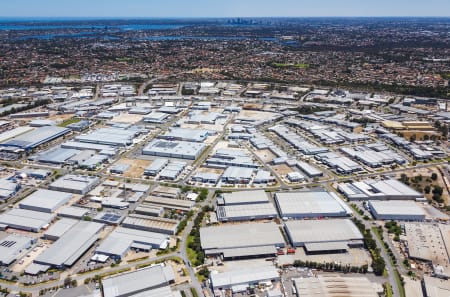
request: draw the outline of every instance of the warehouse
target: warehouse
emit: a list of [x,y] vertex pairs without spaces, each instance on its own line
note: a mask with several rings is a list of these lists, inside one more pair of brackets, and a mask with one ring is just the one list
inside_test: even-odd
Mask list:
[[412,201],[391,200],[389,201],[369,201],[368,204],[370,210],[375,219],[380,220],[391,220],[414,221],[422,221],[426,218],[426,214],[423,208],[419,206],[416,202]]
[[85,134],[75,137],[76,140],[81,142],[97,144],[108,145],[120,147],[128,146],[133,144],[133,140],[139,133],[144,132],[136,129],[125,129],[113,127],[108,127],[106,128],[101,128],[87,134]]
[[44,232],[44,238],[49,240],[56,241],[76,224],[78,223],[78,221],[73,219],[63,218],[55,222],[48,230]]
[[48,213],[39,212],[30,210],[22,209],[11,209],[10,211],[0,214],[0,224],[6,225],[11,228],[23,230],[33,232],[38,232],[42,229],[46,228],[54,219],[55,215]]
[[83,195],[90,191],[99,184],[100,180],[98,177],[93,176],[68,174],[58,179],[49,185],[49,189],[59,191]]
[[191,175],[191,180],[194,182],[215,184],[219,181],[220,177],[220,175],[215,173],[205,172],[197,172]]
[[123,227],[147,231],[173,235],[176,233],[178,222],[177,220],[167,219],[168,218],[151,217],[135,214],[137,215],[131,215],[124,220],[122,224]]
[[60,147],[56,147],[47,151],[45,151],[41,153],[36,157],[36,161],[43,163],[53,164],[57,164],[58,165],[63,164],[69,159],[80,153],[80,151],[72,149],[65,149]]
[[29,150],[37,147],[42,144],[49,142],[58,138],[71,132],[70,129],[53,126],[45,126],[29,132],[22,134],[0,144],[0,146],[11,147],[15,147],[20,149]]
[[255,220],[272,219],[276,217],[277,213],[275,207],[270,203],[266,203],[262,204],[252,204],[236,205],[232,205],[218,206],[216,211],[218,220],[223,222],[226,221],[236,221]]
[[184,159],[194,160],[202,153],[206,146],[202,143],[199,143],[180,141],[153,140],[143,149],[142,153],[145,155],[150,155],[164,157]]
[[69,141],[62,144],[61,143],[61,148],[69,149],[84,150],[92,150],[97,152],[100,154],[110,156],[114,156],[118,153],[118,148],[115,147],[110,145],[97,144],[91,143],[87,143],[76,141]]
[[136,249],[145,251],[149,251],[152,249],[165,249],[169,243],[168,235],[164,234],[128,228],[122,227],[118,227],[97,247],[95,253],[105,255],[117,259],[121,259],[126,256],[126,255],[130,249]]
[[288,218],[301,219],[308,218],[331,217],[342,217],[349,216],[353,213],[348,206],[333,193],[322,190],[323,191],[309,191],[275,193],[275,200],[279,213],[282,218]]
[[328,220],[305,220],[289,221],[285,222],[285,229],[291,243],[296,247],[304,247],[306,252],[310,254],[323,253],[345,252],[351,247],[360,247],[364,246],[363,241],[363,236],[350,219],[330,219]]
[[210,134],[210,132],[206,130],[197,129],[177,128],[170,128],[170,131],[165,133],[165,134],[159,136],[159,138],[169,140],[176,140],[194,142],[203,142]]
[[164,180],[176,180],[181,173],[182,173],[185,168],[187,164],[186,162],[178,161],[171,161],[165,168],[160,171],[159,175],[159,179]]
[[423,199],[423,195],[397,180],[393,179],[381,180],[367,179],[359,182],[347,183],[342,183],[338,184],[338,190],[345,195],[344,196],[350,200],[390,200],[388,199],[397,200],[419,200]]
[[341,156],[333,152],[318,154],[315,157],[315,158],[331,168],[336,170],[338,173],[345,174],[350,174],[361,171],[363,170],[362,166],[347,157]]
[[19,206],[20,208],[25,209],[36,211],[51,213],[55,212],[58,208],[67,203],[72,198],[72,194],[68,193],[61,192],[42,189],[39,189],[24,199],[20,201]]
[[250,268],[245,269],[235,270],[219,273],[211,273],[210,278],[211,287],[213,291],[220,290],[230,290],[234,293],[246,292],[248,288],[253,287],[258,287],[262,283],[266,284],[280,281],[280,276],[276,268],[272,266],[264,266],[260,267]]
[[[285,243],[278,226],[274,223],[244,223],[242,224],[225,225],[204,227],[200,228],[201,245],[206,255],[222,255],[230,251],[235,253],[234,257],[239,257],[238,252],[248,253],[247,249],[262,247],[274,248],[275,247],[284,247]],[[262,256],[266,256],[267,252],[263,251],[260,255],[256,249],[252,257]]]
[[70,267],[98,240],[100,231],[103,229],[104,225],[99,223],[84,221],[80,221],[68,230],[52,245],[38,256],[34,261],[34,263],[60,268]]
[[253,190],[251,191],[240,191],[229,193],[224,193],[220,195],[217,199],[218,205],[230,205],[228,206],[235,205],[256,204],[263,203],[261,204],[269,203],[269,198],[267,193],[263,190]]
[[130,164],[117,164],[115,165],[114,165],[109,169],[110,173],[115,174],[123,174],[132,167],[131,166]]
[[323,172],[310,164],[302,161],[296,161],[296,166],[303,172],[311,178],[319,177],[323,176]]
[[315,277],[301,278],[292,279],[297,292],[297,296],[306,297],[314,297],[318,296],[323,297],[334,297],[338,296],[353,297],[377,297],[381,295],[377,294],[383,292],[383,287],[372,282],[368,278],[359,276],[353,277],[341,276],[333,274],[328,275],[319,275]]
[[254,169],[250,168],[240,167],[236,167],[230,166],[232,167],[227,167],[221,178],[222,182],[234,184],[246,184],[250,183],[254,172]]
[[71,206],[67,206],[58,211],[58,215],[59,217],[63,217],[77,219],[81,219],[85,216],[89,214],[90,212],[88,209],[84,208],[77,207]]
[[241,167],[254,168],[254,169],[258,168],[258,164],[255,163],[252,158],[247,151],[234,149],[218,149],[213,155],[206,160],[207,167],[212,167],[223,168],[229,166]]
[[173,297],[170,295],[159,295],[158,291],[160,291],[162,287],[166,287],[175,282],[175,275],[171,266],[155,265],[131,272],[127,272],[122,274],[110,277],[102,280],[103,292],[103,297],[117,297],[140,296],[151,296],[158,297],[162,296]]
[[168,209],[175,209],[185,211],[189,211],[194,205],[196,203],[190,200],[184,200],[178,199],[168,198],[153,196],[148,196],[144,201],[152,204],[161,205],[163,208]]
[[159,217],[163,215],[164,211],[163,207],[159,206],[160,205],[145,204],[141,204],[134,209],[135,213],[150,216]]
[[143,120],[144,122],[161,124],[165,122],[169,117],[170,116],[169,114],[155,111],[152,111],[151,113],[144,116]]
[[4,200],[8,199],[14,195],[19,191],[21,187],[20,184],[8,179],[0,179],[0,200]]
[[152,161],[152,162],[144,171],[144,175],[149,176],[154,176],[158,175],[161,170],[169,163],[168,159],[159,158]]
[[17,234],[10,234],[0,240],[0,264],[7,266],[11,264],[20,257],[29,249],[31,248],[36,241],[36,239],[29,237]]

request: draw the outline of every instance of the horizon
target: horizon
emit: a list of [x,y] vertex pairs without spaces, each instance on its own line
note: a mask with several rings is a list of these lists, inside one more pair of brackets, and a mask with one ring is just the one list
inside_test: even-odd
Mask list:
[[335,17],[351,18],[376,17],[384,18],[389,17],[442,17],[446,18],[450,17],[450,3],[446,0],[430,0],[425,2],[418,0],[380,0],[376,2],[362,3],[357,0],[343,0],[339,1],[327,0],[314,1],[310,0],[280,0],[275,3],[270,0],[253,0],[241,1],[237,0],[217,1],[213,4],[207,0],[167,0],[162,3],[156,0],[128,0],[125,6],[122,0],[98,0],[94,1],[86,0],[71,1],[65,0],[42,0],[38,1],[26,0],[17,0],[13,2],[2,3],[2,12],[0,18],[25,18],[29,19],[48,18],[91,18],[113,19],[155,18],[288,18],[303,18],[316,17],[320,18]]

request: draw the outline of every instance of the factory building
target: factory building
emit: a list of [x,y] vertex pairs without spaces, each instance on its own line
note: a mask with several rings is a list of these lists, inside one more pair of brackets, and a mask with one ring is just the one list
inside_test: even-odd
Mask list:
[[272,266],[264,266],[260,267],[237,270],[230,271],[212,274],[210,276],[211,289],[218,294],[220,294],[220,291],[229,290],[233,293],[239,293],[246,292],[248,288],[253,287],[257,287],[261,284],[273,283],[280,281],[280,276],[276,268]]
[[175,282],[175,274],[171,266],[156,265],[134,271],[125,273],[107,278],[102,280],[103,292],[103,297],[117,297],[140,296],[165,297],[173,297],[177,296],[171,290],[169,285]]
[[207,139],[207,137],[213,133],[206,130],[197,129],[177,128],[170,128],[170,131],[165,133],[165,134],[159,136],[159,138],[169,140],[177,140],[181,141],[198,142],[202,142]]
[[22,134],[4,142],[0,143],[0,147],[11,147],[26,150],[30,150],[39,146],[43,144],[54,140],[58,138],[71,132],[70,129],[53,126],[44,126],[32,131]]
[[307,254],[346,252],[350,247],[364,247],[363,236],[350,219],[330,219],[328,220],[305,220],[289,221],[285,222],[285,229],[291,243],[294,247],[304,247]]
[[239,224],[203,227],[200,229],[201,245],[206,255],[221,255],[226,259],[235,259],[274,256],[276,253],[276,247],[285,247],[285,242],[281,233],[278,227],[275,223],[245,223]]
[[109,145],[117,147],[123,147],[128,146],[133,144],[134,138],[144,131],[137,129],[127,129],[116,127],[107,127],[105,128],[101,128],[87,134],[83,134],[76,137],[75,136],[75,140],[86,143],[100,144],[105,145]]
[[352,213],[351,209],[333,193],[324,190],[320,191],[310,191],[288,192],[275,193],[275,200],[279,213],[282,218],[291,218],[298,219],[328,217],[341,217],[350,216]]
[[369,201],[368,206],[373,216],[378,220],[391,220],[414,221],[421,221],[425,220],[426,214],[423,208],[419,206],[416,202],[412,201],[394,200],[388,201]]
[[179,221],[165,218],[154,217],[150,217],[143,215],[136,214],[128,216],[123,222],[121,226],[134,229],[173,235],[176,233],[178,222]]
[[79,222],[66,231],[56,242],[43,252],[34,260],[34,263],[51,267],[61,268],[70,267],[98,240],[100,231],[103,229],[104,225],[96,222],[80,221]]
[[342,183],[338,184],[338,189],[344,196],[350,200],[421,200],[424,198],[422,194],[416,191],[399,181],[394,179],[381,180],[367,179],[362,181],[347,183]]
[[98,177],[93,176],[68,174],[58,179],[49,185],[49,189],[59,191],[83,195],[90,191],[99,184],[100,180]]
[[183,159],[194,160],[202,153],[206,146],[202,143],[179,141],[153,140],[143,149],[142,153],[145,155],[149,155],[163,157]]
[[118,227],[95,249],[96,254],[106,255],[107,256],[116,259],[122,259],[131,249],[148,252],[153,249],[165,249],[169,243],[168,235],[160,233],[139,230],[123,227]]
[[169,161],[168,159],[159,158],[154,160],[153,160],[151,164],[144,170],[144,175],[149,176],[154,176],[158,175],[161,170],[167,165]]
[[222,182],[233,184],[248,184],[251,182],[254,171],[254,169],[252,168],[239,167],[229,166],[223,173],[221,178]]
[[20,208],[25,209],[49,213],[53,213],[54,212],[63,205],[67,203],[72,197],[72,194],[68,193],[61,192],[42,189],[39,189],[24,199],[20,201],[19,206]]
[[29,249],[37,240],[33,238],[17,234],[10,234],[0,240],[0,264],[6,266],[10,265],[15,261]]
[[24,209],[18,209],[14,208],[7,212],[0,214],[0,223],[14,229],[17,229],[32,232],[38,232],[43,229],[48,227],[51,222],[55,219],[55,215],[50,213],[46,213]]

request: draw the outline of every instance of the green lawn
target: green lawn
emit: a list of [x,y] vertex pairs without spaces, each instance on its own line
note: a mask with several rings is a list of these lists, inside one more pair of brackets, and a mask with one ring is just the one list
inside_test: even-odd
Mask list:
[[301,68],[305,69],[309,68],[310,65],[305,63],[299,63],[295,64],[291,63],[274,63],[270,64],[274,67],[281,68],[287,68],[291,67],[296,68]]
[[71,118],[69,119],[64,121],[60,124],[58,125],[61,127],[65,127],[71,124],[80,122],[82,120],[78,118]]
[[188,236],[186,246],[187,255],[190,262],[191,262],[193,266],[195,262],[196,264],[197,257],[197,253],[193,250],[189,248],[189,245],[192,241],[193,243],[194,237],[192,236]]

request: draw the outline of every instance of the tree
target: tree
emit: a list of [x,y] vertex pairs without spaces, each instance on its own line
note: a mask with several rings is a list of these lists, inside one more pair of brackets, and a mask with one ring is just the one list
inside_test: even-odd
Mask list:
[[438,177],[436,173],[433,172],[431,175],[431,179],[434,181],[436,181]]

